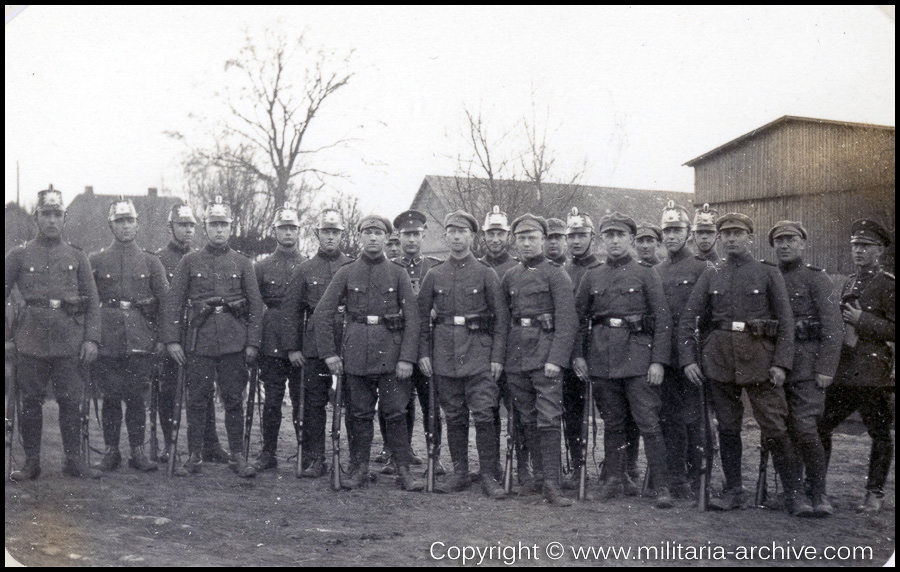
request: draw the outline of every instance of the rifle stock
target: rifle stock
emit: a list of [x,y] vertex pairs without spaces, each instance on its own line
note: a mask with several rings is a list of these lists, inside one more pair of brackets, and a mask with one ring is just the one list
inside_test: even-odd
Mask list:
[[579,479],[577,495],[578,500],[585,500],[586,494],[588,446],[590,425],[594,410],[592,392],[592,384],[589,378],[585,383],[583,417],[582,422],[580,447],[581,451],[581,465],[579,469]]
[[699,387],[700,399],[700,427],[701,433],[699,446],[700,448],[700,468],[699,507],[702,512],[708,510],[708,505],[710,497],[710,482],[713,450],[712,441],[712,436],[706,392],[707,391],[705,382]]
[[149,411],[150,417],[149,430],[150,436],[149,451],[151,461],[155,463],[158,457],[159,449],[157,430],[157,422],[159,398],[159,382],[161,374],[163,360],[159,358],[156,361],[151,379],[150,396]]
[[[296,478],[300,478],[303,469],[302,462],[304,426],[305,404],[306,401],[305,396],[306,391],[305,382],[305,364],[301,367],[298,394],[298,401],[294,422],[297,441],[297,453],[295,473]],[[308,315],[305,310],[300,325],[301,340],[305,333]]]
[[249,375],[250,379],[247,403],[247,409],[245,419],[245,425],[243,439],[243,455],[245,461],[249,461],[249,457],[251,442],[251,435],[253,420],[253,411],[256,397],[259,387],[259,369],[258,362],[250,368]]
[[761,443],[759,471],[755,494],[755,505],[758,507],[764,507],[767,499],[767,474],[769,454],[769,450],[765,443]]
[[[167,477],[172,478],[175,472],[178,439],[179,435],[185,391],[185,364],[179,364],[177,368],[177,374],[175,396],[175,406],[172,433],[172,439],[168,449]],[[180,338],[183,345],[188,339],[188,333],[190,330],[190,321],[191,303],[189,299],[183,309],[181,320],[182,329]],[[188,348],[184,347],[186,360]]]
[[342,483],[340,457],[340,430],[342,411],[342,387],[345,375],[336,376],[331,433],[333,456],[332,461],[330,485],[332,490],[337,491],[342,490]]
[[84,379],[82,400],[81,405],[81,453],[86,464],[90,465],[89,423],[90,415],[90,405],[92,396],[93,386],[92,374],[90,365],[83,365],[83,374]]
[[435,435],[436,431],[435,398],[435,379],[432,375],[428,380],[428,405],[429,409],[428,430],[426,434],[426,438],[427,458],[425,492],[434,492],[435,488],[435,481],[436,442]]
[[513,469],[513,461],[515,452],[516,430],[511,396],[506,404],[507,408],[507,436],[506,440],[507,446],[503,478],[503,485],[504,491],[509,495],[512,491]]
[[7,445],[7,467],[6,480],[9,481],[12,472],[13,460],[13,447],[15,440],[15,424],[18,411],[18,403],[19,397],[17,384],[15,358],[7,361],[5,369],[7,374],[7,395],[5,425],[5,437]]

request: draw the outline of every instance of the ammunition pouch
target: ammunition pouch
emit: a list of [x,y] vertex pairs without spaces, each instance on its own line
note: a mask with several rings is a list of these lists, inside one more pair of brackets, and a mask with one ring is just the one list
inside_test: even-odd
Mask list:
[[402,313],[397,313],[395,314],[387,314],[383,316],[384,325],[388,331],[394,332],[398,332],[403,330],[404,326],[404,318]]
[[147,320],[154,321],[158,315],[159,301],[154,297],[138,300],[134,302],[135,306]]
[[489,332],[493,331],[494,323],[494,316],[491,314],[470,314],[465,316],[465,324],[468,330],[474,332],[484,331],[485,332]]
[[795,336],[797,341],[816,341],[821,339],[821,324],[818,320],[811,318],[806,318],[797,320],[795,328]]
[[61,308],[70,316],[76,316],[83,315],[87,310],[89,297],[85,296],[75,296],[61,300]]
[[245,321],[249,319],[249,303],[247,299],[243,297],[226,303],[225,306],[228,312],[238,319]]
[[546,333],[551,333],[555,331],[554,318],[553,314],[546,313],[537,316],[536,319],[540,325],[541,329]]
[[268,309],[278,309],[282,304],[283,298],[273,298],[265,299],[264,297],[264,303]]
[[777,338],[778,324],[778,320],[751,320],[747,322],[748,330],[752,336],[757,338],[772,339]]

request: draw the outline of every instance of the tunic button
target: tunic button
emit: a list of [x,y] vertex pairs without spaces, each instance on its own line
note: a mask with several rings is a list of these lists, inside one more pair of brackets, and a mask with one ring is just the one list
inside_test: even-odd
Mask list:
[[29,270],[30,272],[34,272],[34,267],[30,267]]
[[73,266],[71,265],[69,265],[68,268],[69,270],[73,270]]
[[391,292],[395,291],[394,290],[392,287],[387,291]]
[[758,294],[759,292],[758,288],[757,290],[756,288],[753,292],[754,294]]
[[630,288],[629,291],[630,292],[634,292],[634,288]]

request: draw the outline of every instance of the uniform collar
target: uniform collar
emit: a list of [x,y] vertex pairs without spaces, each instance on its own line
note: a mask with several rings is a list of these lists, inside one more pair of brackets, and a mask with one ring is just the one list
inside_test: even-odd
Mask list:
[[420,255],[411,258],[405,255],[400,256],[400,260],[404,266],[415,266],[420,265],[424,257],[420,253]]
[[183,255],[189,252],[191,248],[190,244],[183,244],[178,242],[174,240],[170,240],[167,246],[169,250]]
[[560,265],[564,265],[565,264],[567,260],[567,256],[564,254],[560,256],[555,258],[548,258],[548,260],[550,260],[555,263]]
[[113,251],[132,252],[140,250],[135,241],[131,241],[130,243],[124,244],[114,239],[112,243],[106,250]]
[[364,253],[360,255],[359,259],[370,265],[374,265],[382,263],[386,261],[387,259],[383,252],[379,256],[373,259]]
[[461,268],[474,261],[475,259],[470,250],[466,256],[459,259],[455,258],[451,256],[447,258],[447,262],[453,265],[454,267]]
[[214,246],[210,243],[207,243],[204,249],[209,253],[215,255],[221,255],[226,253],[231,250],[230,245],[226,244],[224,247],[220,248]]
[[500,255],[494,256],[488,252],[485,256],[485,261],[489,263],[492,266],[497,266],[506,262],[511,258],[508,251],[504,250]]
[[679,262],[689,257],[691,254],[686,245],[683,245],[679,250],[674,253],[668,253],[668,259],[670,263],[674,263]]
[[751,252],[748,250],[740,254],[732,256],[730,254],[727,259],[729,263],[730,262],[738,266],[741,266],[747,263],[755,260]]
[[877,264],[873,266],[864,270],[858,269],[856,275],[858,279],[869,279],[873,277],[882,271],[881,265]]
[[780,270],[783,272],[788,272],[796,269],[803,265],[802,257],[798,257],[798,258],[792,261],[788,262],[783,262],[779,261],[778,265]]
[[62,240],[61,237],[57,238],[51,238],[39,235],[34,239],[35,243],[41,246],[49,248],[62,244]]
[[576,265],[585,267],[591,265],[597,261],[596,255],[590,252],[587,256],[577,257],[572,257],[572,263]]
[[697,256],[701,260],[713,262],[717,262],[721,260],[716,251],[714,247],[705,253],[698,251]]
[[320,248],[317,253],[316,257],[317,256],[327,261],[332,262],[338,259],[342,254],[340,250],[336,249],[333,254],[329,254]]
[[612,268],[619,268],[627,264],[633,260],[633,259],[630,253],[626,253],[625,255],[619,258],[614,260],[607,256],[607,264]]
[[522,262],[523,266],[531,268],[534,268],[546,259],[545,254],[541,253],[536,256],[532,258],[528,259],[523,259]]
[[280,258],[291,260],[295,259],[300,257],[301,255],[298,249],[295,248],[290,250],[281,250],[277,249],[273,252],[273,256]]

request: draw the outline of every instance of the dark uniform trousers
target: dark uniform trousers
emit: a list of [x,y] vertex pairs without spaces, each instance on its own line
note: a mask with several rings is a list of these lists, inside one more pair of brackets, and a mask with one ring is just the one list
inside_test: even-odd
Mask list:
[[[679,364],[702,363],[702,369],[709,382],[711,403],[717,419],[722,464],[727,488],[732,491],[742,488],[742,445],[741,434],[743,417],[742,390],[746,390],[764,442],[770,449],[775,467],[785,486],[786,493],[793,495],[799,490],[800,478],[792,444],[787,432],[788,407],[783,387],[774,387],[770,379],[769,367],[777,366],[789,373],[793,366],[795,328],[793,314],[784,281],[777,268],[757,261],[747,252],[706,270],[699,278],[679,322]],[[701,350],[693,343],[696,321],[702,314],[710,317],[712,329]],[[752,332],[750,323],[775,324],[775,332]]]
[[[159,392],[157,408],[160,426],[166,448],[172,443],[176,400],[178,365],[167,353],[164,358],[159,379]],[[171,240],[164,249],[158,250],[157,255],[162,263],[166,273],[167,280],[171,282],[178,264],[185,254],[191,251],[190,245],[182,245]],[[216,430],[215,399],[213,394],[208,404],[208,415],[205,424],[203,451],[213,451],[221,448]]]
[[[80,457],[80,402],[84,389],[84,379],[79,354],[83,341],[100,342],[100,317],[99,300],[89,261],[82,251],[57,239],[38,237],[22,247],[11,250],[5,259],[5,296],[8,301],[15,285],[27,303],[19,314],[14,328],[5,330],[5,341],[15,341],[18,368],[16,381],[22,398],[20,429],[26,456],[37,461],[40,452],[42,423],[42,406],[48,384],[52,385],[59,408],[59,427],[67,460]],[[70,300],[79,300],[74,310],[68,307]]]
[[826,392],[825,411],[818,427],[828,462],[831,452],[833,430],[854,411],[858,410],[872,440],[866,490],[879,498],[883,497],[885,484],[894,455],[894,446],[891,427],[894,422],[893,405],[894,392],[893,352],[887,343],[895,341],[895,278],[879,266],[852,275],[842,290],[842,302],[849,303],[855,300],[863,312],[856,326],[844,325],[848,330],[852,327],[857,336],[855,347],[846,344],[842,347],[838,369],[833,383]]
[[[545,478],[556,479],[559,475],[546,475],[542,447],[542,432],[550,432],[557,437],[562,417],[562,401],[563,397],[561,377],[547,378],[542,369],[507,374],[507,386],[512,404],[522,424],[522,431],[535,477],[539,480]],[[557,456],[555,460],[547,459],[550,467],[559,467],[558,448],[557,442]]]
[[682,371],[667,366],[665,373],[665,378],[661,387],[661,397],[662,405],[659,416],[660,425],[663,432],[667,453],[667,464],[670,483],[673,487],[699,481],[700,455],[700,396],[698,387],[692,384]]
[[143,355],[127,358],[116,358],[100,357],[92,368],[103,397],[102,421],[105,445],[113,451],[118,450],[122,420],[122,403],[125,402],[125,421],[128,433],[129,446],[133,450],[143,445],[145,436],[146,404],[150,386],[150,380],[155,358],[149,355]]
[[[259,357],[260,380],[265,390],[262,425],[263,429],[263,451],[275,455],[277,448],[277,443],[282,419],[281,410],[286,391],[285,384],[287,379],[287,389],[292,405],[295,434],[299,399],[300,384],[302,368],[292,366],[290,360],[264,355]],[[310,369],[308,363],[306,368]]]
[[[377,404],[388,428],[386,445],[392,452],[400,466],[408,466],[412,461],[411,450],[407,441],[397,439],[397,431],[390,431],[390,426],[399,422],[405,423],[409,393],[411,389],[411,379],[399,380],[395,374],[384,374],[361,376],[347,374],[346,378],[352,398],[350,402],[351,430],[360,445],[371,444],[374,434],[373,422]],[[367,464],[370,452],[368,448],[358,447],[353,452],[358,456],[350,460],[354,465]]]
[[242,451],[244,423],[243,398],[248,382],[248,374],[243,352],[238,352],[219,356],[204,356],[189,353],[186,368],[188,440],[189,451],[198,453],[202,450],[209,403],[214,394],[214,385],[217,383],[225,411],[225,425],[228,438],[229,450],[233,453]]
[[[304,390],[305,394],[303,448],[304,456],[310,459],[323,458],[325,454],[326,440],[326,426],[327,420],[326,407],[329,401],[329,391],[332,385],[333,378],[324,360],[315,358],[307,360],[304,370]],[[345,404],[350,388],[345,388]],[[349,432],[349,418],[345,422]],[[297,420],[295,404],[294,420]],[[292,403],[297,403],[292,394]]]

